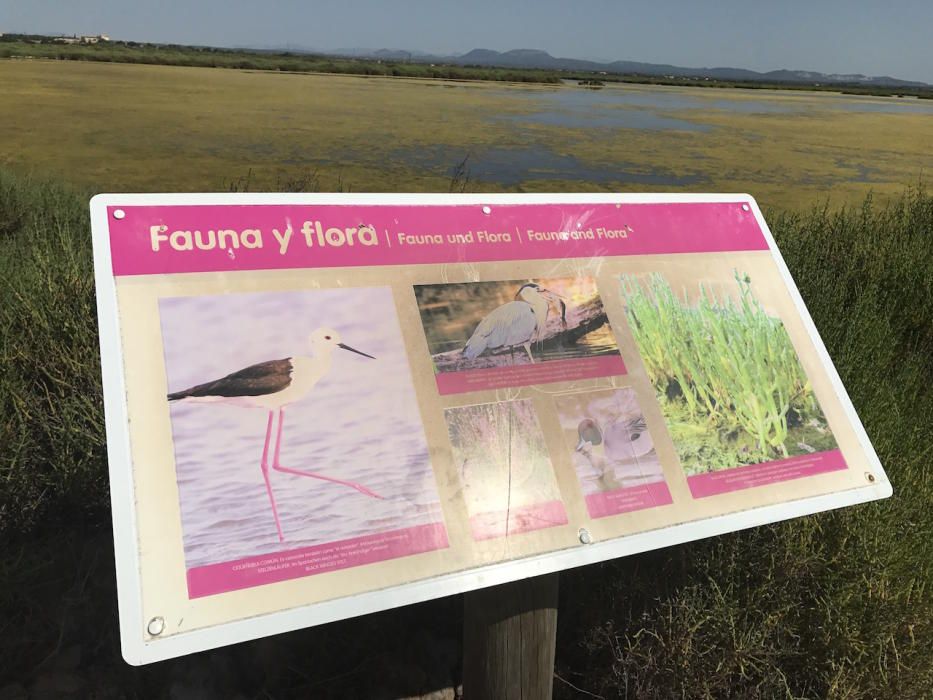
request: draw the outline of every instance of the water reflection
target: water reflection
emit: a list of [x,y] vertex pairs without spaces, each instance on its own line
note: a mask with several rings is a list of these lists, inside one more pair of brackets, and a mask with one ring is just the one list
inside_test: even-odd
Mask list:
[[[571,155],[560,154],[542,145],[524,145],[513,147],[496,147],[473,149],[469,154],[468,168],[471,179],[511,186],[535,180],[580,180],[604,184],[633,184],[671,186],[696,184],[702,180],[698,175],[678,174],[662,169],[646,171],[633,164],[618,162],[603,165],[586,163]],[[460,147],[434,145],[434,146],[397,149],[392,153],[392,159],[430,170],[441,171],[448,177],[455,175],[456,165],[464,159],[464,149]]]
[[788,91],[784,92],[766,91],[759,97],[749,97],[746,91],[735,90],[734,96],[722,97],[722,89],[708,95],[691,94],[680,89],[661,87],[650,89],[619,85],[610,85],[600,90],[582,89],[570,86],[552,90],[520,90],[500,91],[501,95],[523,100],[535,110],[527,114],[513,115],[510,119],[572,127],[609,126],[624,128],[655,129],[678,129],[694,131],[706,131],[713,127],[691,116],[672,117],[669,113],[692,110],[712,110],[743,114],[786,114],[815,112],[827,109],[851,112],[880,113],[916,113],[933,115],[933,101],[809,92]]

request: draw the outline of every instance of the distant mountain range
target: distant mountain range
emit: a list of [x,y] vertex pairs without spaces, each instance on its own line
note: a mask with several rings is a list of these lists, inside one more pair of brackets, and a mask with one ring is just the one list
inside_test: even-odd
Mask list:
[[815,71],[779,70],[764,72],[729,67],[695,68],[631,61],[615,61],[606,63],[579,59],[555,57],[545,51],[533,49],[518,49],[502,52],[486,49],[474,49],[464,54],[447,56],[395,49],[340,49],[326,52],[331,55],[392,61],[407,61],[509,68],[530,68],[569,71],[604,72],[614,74],[633,74],[655,77],[702,79],[706,78],[728,81],[750,81],[813,84],[828,84],[923,88],[930,87],[927,83],[903,80],[888,76],[868,76],[860,74],[827,74]]

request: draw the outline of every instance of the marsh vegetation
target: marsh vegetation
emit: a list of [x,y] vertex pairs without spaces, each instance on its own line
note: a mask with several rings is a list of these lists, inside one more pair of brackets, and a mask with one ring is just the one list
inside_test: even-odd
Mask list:
[[255,191],[284,188],[369,191],[449,191],[454,175],[477,191],[749,191],[765,206],[804,210],[816,202],[859,203],[869,191],[882,200],[895,195],[933,169],[933,103],[815,93],[724,90],[607,84],[601,91],[578,87],[285,73],[164,66],[34,60],[0,62],[0,138],[2,162],[16,171],[51,175],[104,191],[214,191],[246,186]]

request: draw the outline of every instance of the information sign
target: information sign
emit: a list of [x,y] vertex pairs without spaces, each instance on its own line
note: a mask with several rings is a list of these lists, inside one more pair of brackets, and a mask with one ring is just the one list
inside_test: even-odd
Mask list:
[[91,202],[123,653],[138,664],[888,496],[892,490],[754,200],[744,195],[182,195],[99,195]]

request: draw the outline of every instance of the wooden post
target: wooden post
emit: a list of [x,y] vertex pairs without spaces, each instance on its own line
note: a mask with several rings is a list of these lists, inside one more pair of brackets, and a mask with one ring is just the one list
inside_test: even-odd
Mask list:
[[556,573],[465,593],[464,619],[463,700],[548,700],[552,699],[556,635],[559,574]]

